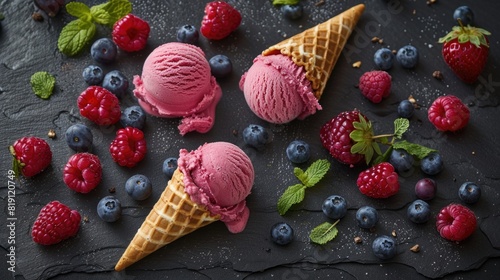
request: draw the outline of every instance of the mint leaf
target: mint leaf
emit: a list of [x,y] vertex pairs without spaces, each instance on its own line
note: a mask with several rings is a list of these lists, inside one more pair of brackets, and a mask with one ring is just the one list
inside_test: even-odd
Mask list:
[[289,209],[292,205],[299,203],[304,199],[305,193],[305,186],[301,184],[297,184],[287,188],[280,198],[279,198],[277,206],[280,215],[284,215]]
[[71,22],[64,27],[61,32],[58,41],[58,49],[64,54],[70,56],[76,55],[79,52],[91,41],[94,35],[96,30],[96,26],[92,22],[88,22],[78,19]]
[[407,131],[410,125],[409,120],[405,118],[397,118],[394,122],[394,137],[397,139],[401,139],[402,135]]
[[127,0],[110,0],[106,3],[102,4],[91,7],[91,11],[92,15],[100,15],[102,21],[104,18],[104,13],[107,13],[109,16],[108,20],[99,22],[101,24],[111,26],[117,21],[121,18],[128,14],[132,11],[132,4]]
[[295,167],[293,173],[294,171],[294,175],[300,180],[302,184],[306,184],[304,182],[308,181],[307,180],[307,176],[303,170],[297,167]]
[[418,158],[418,159],[422,159],[428,155],[432,152],[437,152],[436,150],[428,148],[424,146],[412,143],[409,142],[404,140],[404,141],[395,142],[392,146],[395,149],[403,149],[409,153],[410,154]]
[[300,0],[273,0],[273,5],[294,5],[298,4]]
[[325,176],[328,171],[330,167],[330,164],[328,160],[318,160],[311,164],[304,173],[306,177],[305,180],[301,180],[306,187],[311,187],[315,185]]
[[39,71],[41,72],[37,72],[32,75],[30,80],[31,86],[33,90],[36,95],[43,99],[48,99],[51,95],[53,91],[55,84],[55,77],[47,72],[43,71]]
[[83,3],[77,2],[69,2],[65,7],[67,12],[71,15],[81,19],[82,20],[91,22],[92,18],[89,7]]
[[321,224],[313,229],[310,234],[309,237],[312,242],[319,244],[325,244],[330,241],[334,239],[337,235],[338,233],[338,229],[336,228],[336,224],[341,220],[337,220],[334,224],[331,224],[327,222]]
[[112,20],[112,16],[106,11],[102,9],[95,9],[95,6],[90,9],[90,10],[92,18],[96,23],[104,25],[108,25]]

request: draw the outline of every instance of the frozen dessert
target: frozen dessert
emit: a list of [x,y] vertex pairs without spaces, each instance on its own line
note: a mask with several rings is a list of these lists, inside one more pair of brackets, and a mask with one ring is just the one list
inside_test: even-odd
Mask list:
[[270,47],[262,52],[263,53],[254,59],[254,63],[247,72],[242,75],[240,82],[240,87],[250,108],[258,117],[271,123],[281,124],[290,122],[295,119],[302,119],[322,109],[318,101],[321,97],[327,82],[343,48],[364,10],[364,5],[360,4],[324,22]]
[[157,47],[145,60],[141,77],[135,75],[133,82],[135,86],[134,93],[140,105],[145,111],[153,116],[171,118],[182,118],[179,129],[181,135],[194,131],[205,133],[211,129],[214,123],[216,107],[222,95],[221,89],[211,74],[210,67],[203,51],[198,47],[190,44],[171,42]]
[[246,204],[246,198],[250,193],[254,180],[254,170],[251,160],[241,149],[233,144],[225,142],[214,142],[205,144],[190,152],[181,148],[178,162],[178,166],[167,186],[129,245],[116,265],[115,270],[119,271],[129,266],[160,248],[195,230],[218,220],[224,222],[231,233],[238,233],[244,230],[249,217],[249,210]]
[[312,90],[311,83],[306,77],[304,68],[295,64],[293,61],[286,56],[279,54],[266,56],[259,55],[253,60],[253,65],[243,77],[240,81],[240,87],[245,94],[245,98],[247,103],[255,114],[261,118],[272,123],[286,123],[296,118],[303,119],[321,109],[321,107]]

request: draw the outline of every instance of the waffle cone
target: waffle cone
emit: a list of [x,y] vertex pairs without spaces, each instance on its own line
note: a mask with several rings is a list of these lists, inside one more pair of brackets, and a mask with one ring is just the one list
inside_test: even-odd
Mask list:
[[296,65],[304,67],[306,72],[306,78],[311,81],[312,87],[315,97],[319,100],[322,95],[327,82],[336,63],[350,35],[354,29],[359,19],[365,8],[364,4],[360,4],[326,21],[272,46],[262,52],[262,55],[282,54],[290,57]]
[[160,248],[195,230],[218,220],[219,216],[212,216],[210,212],[203,207],[198,205],[191,200],[189,195],[184,191],[183,174],[178,168],[174,173],[166,188],[141,226],[116,265],[114,270],[119,271],[131,265]]

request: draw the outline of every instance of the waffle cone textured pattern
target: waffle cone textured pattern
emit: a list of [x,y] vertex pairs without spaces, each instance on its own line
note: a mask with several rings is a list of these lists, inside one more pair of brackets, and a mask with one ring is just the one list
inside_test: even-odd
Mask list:
[[283,54],[290,57],[296,65],[304,67],[306,72],[306,78],[311,81],[315,97],[319,100],[322,95],[327,82],[334,67],[350,35],[354,29],[359,19],[365,8],[364,4],[360,4],[324,22],[306,30],[264,50],[261,55]]
[[183,174],[178,168],[174,173],[166,188],[141,226],[116,265],[114,270],[119,271],[131,265],[150,254],[158,249],[195,230],[218,220],[219,216],[213,216],[203,207],[196,204],[191,200],[189,195],[184,191]]

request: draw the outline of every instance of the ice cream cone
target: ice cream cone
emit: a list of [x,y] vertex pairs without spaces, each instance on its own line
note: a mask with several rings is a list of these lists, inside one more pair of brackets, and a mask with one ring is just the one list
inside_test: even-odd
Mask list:
[[177,168],[168,184],[161,196],[141,226],[116,265],[114,270],[119,271],[131,265],[160,248],[189,233],[213,222],[219,220],[219,216],[214,216],[202,206],[198,205],[191,200],[189,195],[184,190],[183,173]]
[[263,56],[281,53],[288,56],[299,66],[303,66],[306,71],[306,76],[311,82],[315,97],[319,100],[323,93],[326,84],[342,50],[365,8],[364,4],[360,4],[326,21],[272,46],[262,52]]

